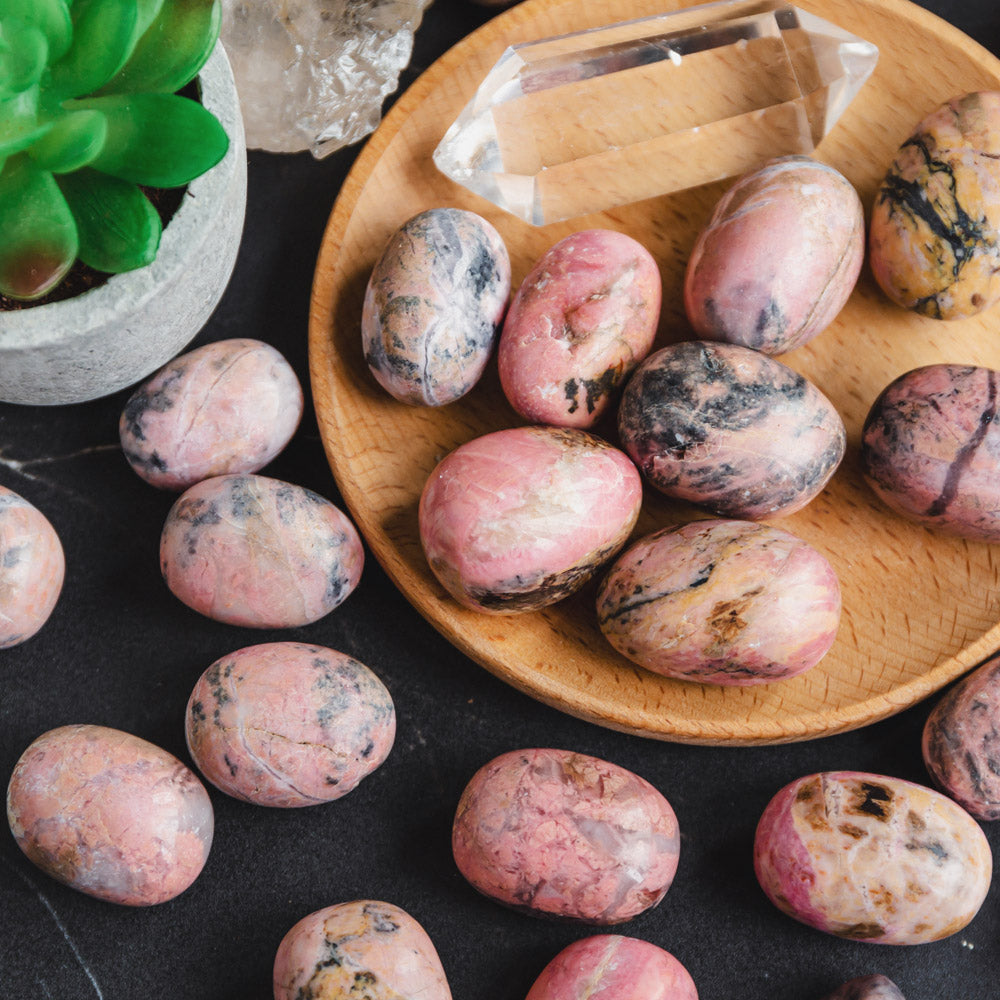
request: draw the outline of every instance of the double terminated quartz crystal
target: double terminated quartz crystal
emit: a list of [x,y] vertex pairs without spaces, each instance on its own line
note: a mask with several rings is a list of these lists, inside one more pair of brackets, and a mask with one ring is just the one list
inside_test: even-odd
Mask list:
[[878,56],[875,46],[803,10],[769,0],[724,1],[507,48],[435,151],[434,162],[450,178],[528,222],[542,225],[743,173],[775,156],[811,152],[837,120],[873,70]]

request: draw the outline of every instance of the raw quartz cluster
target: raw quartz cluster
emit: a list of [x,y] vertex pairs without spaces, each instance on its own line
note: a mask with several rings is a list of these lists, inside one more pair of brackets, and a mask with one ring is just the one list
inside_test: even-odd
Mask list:
[[224,0],[222,39],[232,65],[242,105],[248,147],[277,152],[297,152],[308,148],[317,159],[365,137],[379,124],[384,97],[396,89],[400,72],[410,60],[415,32],[431,0],[265,0]]

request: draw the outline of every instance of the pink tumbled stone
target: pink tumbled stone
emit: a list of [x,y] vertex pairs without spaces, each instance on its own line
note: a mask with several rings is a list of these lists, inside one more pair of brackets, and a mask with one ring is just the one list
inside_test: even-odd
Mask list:
[[188,703],[186,718],[187,745],[199,770],[214,785],[230,795],[262,806],[299,807],[332,801],[345,795],[386,759],[395,737],[395,712],[390,694],[373,672],[355,659],[331,649],[299,643],[277,642],[242,648],[214,662],[196,683]]
[[684,296],[687,315],[699,338],[737,343],[773,356],[797,348],[824,330],[844,307],[855,285],[864,259],[865,236],[864,215],[860,198],[851,183],[833,167],[801,155],[779,158],[738,179],[720,201],[692,249],[686,272]]
[[652,347],[658,323],[662,295],[660,272],[651,254],[633,238],[617,231],[595,229],[573,233],[549,249],[538,261],[518,288],[506,317],[498,349],[498,368],[503,389],[514,410],[531,422],[578,428],[592,427],[614,400],[619,387]]
[[119,428],[123,452],[136,474],[160,489],[182,490],[206,478],[226,474],[257,472],[283,449],[296,431],[303,411],[303,395],[298,379],[286,359],[272,346],[253,339],[231,339],[208,344],[174,359],[134,392],[122,412]]
[[189,607],[217,621],[249,627],[278,628],[301,626],[322,618],[345,600],[359,582],[364,560],[362,543],[352,523],[333,503],[304,488],[258,475],[215,477],[192,486],[174,503],[164,525],[160,545],[161,572],[170,590]]
[[542,427],[520,427],[487,434],[458,447],[435,468],[424,487],[419,506],[420,536],[428,562],[443,586],[462,604],[476,610],[502,614],[536,609],[553,603],[581,588],[597,568],[621,549],[637,519],[641,500],[641,482],[638,472],[626,455],[598,438],[577,430]]
[[352,998],[376,1000],[452,1000],[445,973],[431,939],[417,921],[398,906],[380,901],[358,900],[327,907],[306,916],[290,929],[279,945],[273,968],[274,1000],[348,1000]]
[[667,951],[643,940],[619,935],[599,935],[576,941],[564,949],[548,964],[529,991],[526,1000],[697,1000],[698,994],[693,980],[683,965]]
[[599,590],[597,600],[598,621],[605,638],[623,655],[652,671],[678,679],[724,685],[752,685],[791,678],[815,666],[828,651],[837,634],[841,613],[841,590],[833,568],[820,552],[787,531],[754,522],[710,519],[664,528],[635,542],[612,565]]
[[961,930],[973,919],[988,893],[992,876],[992,855],[982,828],[960,806],[935,790],[897,778],[848,771],[811,774],[788,784],[773,797],[758,822],[754,847],[754,864],[759,883],[772,902],[785,913],[810,926],[840,937],[883,944],[916,944],[938,940]]
[[106,901],[137,906],[158,904],[174,897],[189,887],[204,867],[212,843],[214,823],[211,801],[204,787],[187,767],[166,751],[131,734],[95,725],[74,725],[54,729],[37,738],[22,755],[14,769],[7,792],[8,823],[20,848],[42,871],[73,888]]
[[49,618],[59,598],[65,575],[64,553],[57,533],[46,517],[29,502],[8,488],[0,486],[0,649],[15,646],[36,634]]
[[886,977],[879,974],[874,974],[853,979],[843,984],[832,993],[827,996],[824,1000],[906,1000],[897,985]]
[[672,883],[678,864],[680,841],[676,815],[664,796],[646,780],[619,766],[593,757],[557,749],[531,749],[504,753],[477,771],[462,794],[453,824],[452,845],[455,861],[463,876],[479,891],[503,904],[541,916],[571,919],[594,924],[614,924],[626,921],[659,903]]

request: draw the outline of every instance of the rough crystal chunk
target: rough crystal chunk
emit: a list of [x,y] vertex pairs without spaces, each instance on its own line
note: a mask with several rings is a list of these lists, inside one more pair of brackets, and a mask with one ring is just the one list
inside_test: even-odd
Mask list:
[[877,47],[801,9],[771,0],[727,0],[508,48],[435,150],[434,163],[450,178],[528,222],[542,225],[732,176],[756,168],[773,156],[811,152],[840,116],[875,67]]
[[380,122],[383,99],[397,87],[399,74],[410,60],[415,32],[431,0],[271,0],[224,0],[221,37],[232,65],[242,105],[248,147],[278,152],[293,152],[308,149],[318,158],[367,136]]

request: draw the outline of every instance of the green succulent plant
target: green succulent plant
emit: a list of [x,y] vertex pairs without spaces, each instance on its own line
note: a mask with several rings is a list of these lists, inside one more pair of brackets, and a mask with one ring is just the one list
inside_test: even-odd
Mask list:
[[141,188],[166,188],[183,186],[219,162],[228,150],[228,138],[219,121],[196,100],[176,94],[196,77],[215,45],[221,22],[220,0],[0,0],[0,292],[12,298],[32,300],[54,289],[77,259],[100,271],[116,273],[148,265],[156,256],[161,234],[160,216]]

